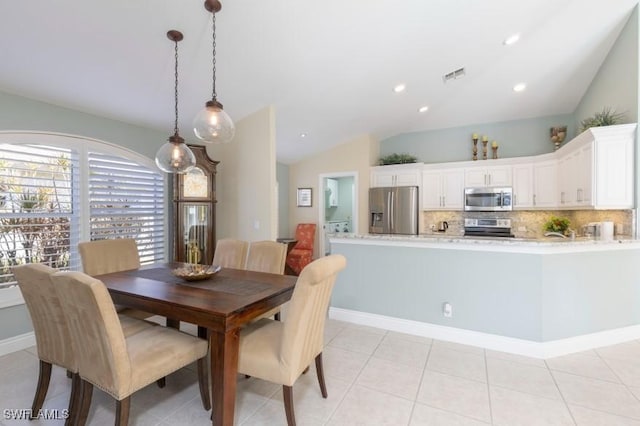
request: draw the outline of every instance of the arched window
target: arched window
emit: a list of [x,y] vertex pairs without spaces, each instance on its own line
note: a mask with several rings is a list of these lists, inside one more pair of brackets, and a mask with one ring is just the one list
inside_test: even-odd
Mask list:
[[59,269],[79,270],[80,266],[77,244],[81,241],[115,238],[133,238],[137,241],[142,263],[159,262],[165,260],[165,176],[158,172],[152,160],[119,146],[93,139],[67,135],[32,132],[0,132],[0,307],[22,303],[10,267],[19,264],[41,262]]

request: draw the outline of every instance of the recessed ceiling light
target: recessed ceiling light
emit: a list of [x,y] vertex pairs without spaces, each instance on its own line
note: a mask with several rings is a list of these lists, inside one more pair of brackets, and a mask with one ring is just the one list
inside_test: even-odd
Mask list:
[[300,136],[300,138],[306,138],[307,136],[307,134],[305,133],[301,133]]
[[418,109],[418,112],[423,113],[427,111],[428,111],[429,107],[427,106],[423,106]]
[[512,45],[519,41],[520,37],[520,34],[517,33],[510,36],[503,41],[503,44],[509,46],[507,45]]
[[406,85],[404,84],[397,84],[393,89],[394,92],[397,93],[403,92],[406,88]]
[[516,92],[521,92],[525,90],[526,88],[526,84],[524,83],[519,83],[514,86],[513,89]]

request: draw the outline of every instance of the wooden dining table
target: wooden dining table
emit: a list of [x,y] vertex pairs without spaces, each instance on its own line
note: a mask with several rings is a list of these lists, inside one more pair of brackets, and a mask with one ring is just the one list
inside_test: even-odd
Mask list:
[[223,268],[210,278],[200,281],[187,281],[173,275],[172,270],[185,265],[180,263],[146,265],[138,269],[101,275],[95,277],[105,283],[115,303],[166,317],[174,322],[183,321],[198,325],[200,337],[208,336],[211,355],[210,375],[212,406],[212,425],[233,425],[234,417],[240,328],[258,316],[288,301],[291,297],[297,278],[292,276]]

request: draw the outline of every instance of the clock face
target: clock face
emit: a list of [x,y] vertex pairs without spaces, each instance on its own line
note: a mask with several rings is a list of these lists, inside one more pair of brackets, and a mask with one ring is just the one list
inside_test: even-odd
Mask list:
[[186,198],[207,198],[209,193],[208,179],[203,170],[195,166],[192,170],[183,176],[183,196]]

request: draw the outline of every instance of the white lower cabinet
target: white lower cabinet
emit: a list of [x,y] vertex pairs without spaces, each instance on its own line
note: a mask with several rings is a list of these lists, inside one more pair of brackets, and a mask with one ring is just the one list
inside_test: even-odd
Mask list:
[[424,169],[422,175],[423,179],[422,184],[422,206],[423,210],[462,210],[463,206],[464,180],[464,169],[459,168],[453,169],[444,169],[434,170]]

